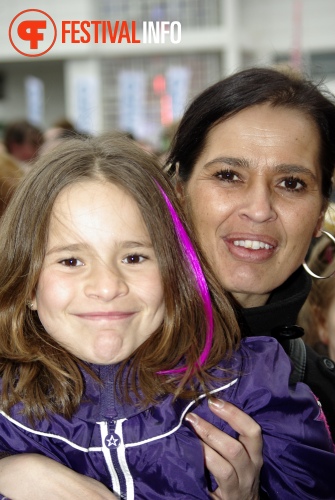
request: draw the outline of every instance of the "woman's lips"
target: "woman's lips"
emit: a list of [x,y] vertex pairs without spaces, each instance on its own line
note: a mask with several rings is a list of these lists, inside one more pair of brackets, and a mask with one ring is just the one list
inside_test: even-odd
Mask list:
[[254,262],[263,262],[272,257],[278,245],[274,239],[267,236],[255,235],[245,235],[240,234],[231,236],[223,238],[223,239],[231,255],[239,260]]

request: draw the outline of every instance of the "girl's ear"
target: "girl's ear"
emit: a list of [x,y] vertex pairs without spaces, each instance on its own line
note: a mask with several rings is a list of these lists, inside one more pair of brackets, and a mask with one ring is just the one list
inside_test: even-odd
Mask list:
[[29,309],[33,310],[37,310],[37,308],[36,301],[32,300],[28,300],[27,303],[27,307],[28,305]]
[[27,306],[30,308],[28,309],[35,310],[36,312],[37,308],[36,295],[34,291],[31,298],[27,300]]

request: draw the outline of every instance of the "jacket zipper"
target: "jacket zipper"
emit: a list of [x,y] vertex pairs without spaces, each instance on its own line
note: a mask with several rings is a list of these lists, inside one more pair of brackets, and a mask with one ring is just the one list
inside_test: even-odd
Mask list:
[[114,495],[118,495],[121,500],[134,500],[134,485],[127,463],[125,453],[125,448],[123,440],[122,424],[127,419],[120,419],[122,420],[104,421],[99,423],[100,427],[103,451],[104,456],[111,478]]

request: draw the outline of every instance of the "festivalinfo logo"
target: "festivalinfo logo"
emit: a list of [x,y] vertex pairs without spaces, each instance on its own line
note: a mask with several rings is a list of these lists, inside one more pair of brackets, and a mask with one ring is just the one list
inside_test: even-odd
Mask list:
[[135,21],[115,20],[62,20],[58,27],[49,14],[44,11],[36,9],[28,9],[18,13],[12,20],[9,27],[9,39],[14,49],[19,53],[27,57],[39,57],[50,51],[58,38],[62,44],[82,45],[89,44],[162,44],[169,42],[178,45],[181,41],[181,23],[177,21],[145,21],[139,24]]

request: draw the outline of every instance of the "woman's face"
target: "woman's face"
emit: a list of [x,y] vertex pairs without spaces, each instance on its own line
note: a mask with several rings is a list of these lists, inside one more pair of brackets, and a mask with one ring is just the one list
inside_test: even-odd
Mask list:
[[321,171],[319,163],[320,137],[316,126],[305,114],[283,107],[273,108],[266,104],[251,107],[217,125],[208,133],[205,147],[194,167],[192,175],[186,185],[178,184],[177,190],[193,220],[203,248],[224,288],[232,292],[243,307],[263,306],[271,292],[286,280],[303,262],[311,240],[319,232],[323,218],[323,199],[321,193]]
[[120,362],[132,354],[162,323],[165,309],[162,284],[158,264],[148,232],[136,203],[126,192],[113,184],[94,181],[86,181],[65,188],[56,199],[52,213],[45,256],[33,304],[46,331],[58,342],[80,359],[97,364],[108,364]]

